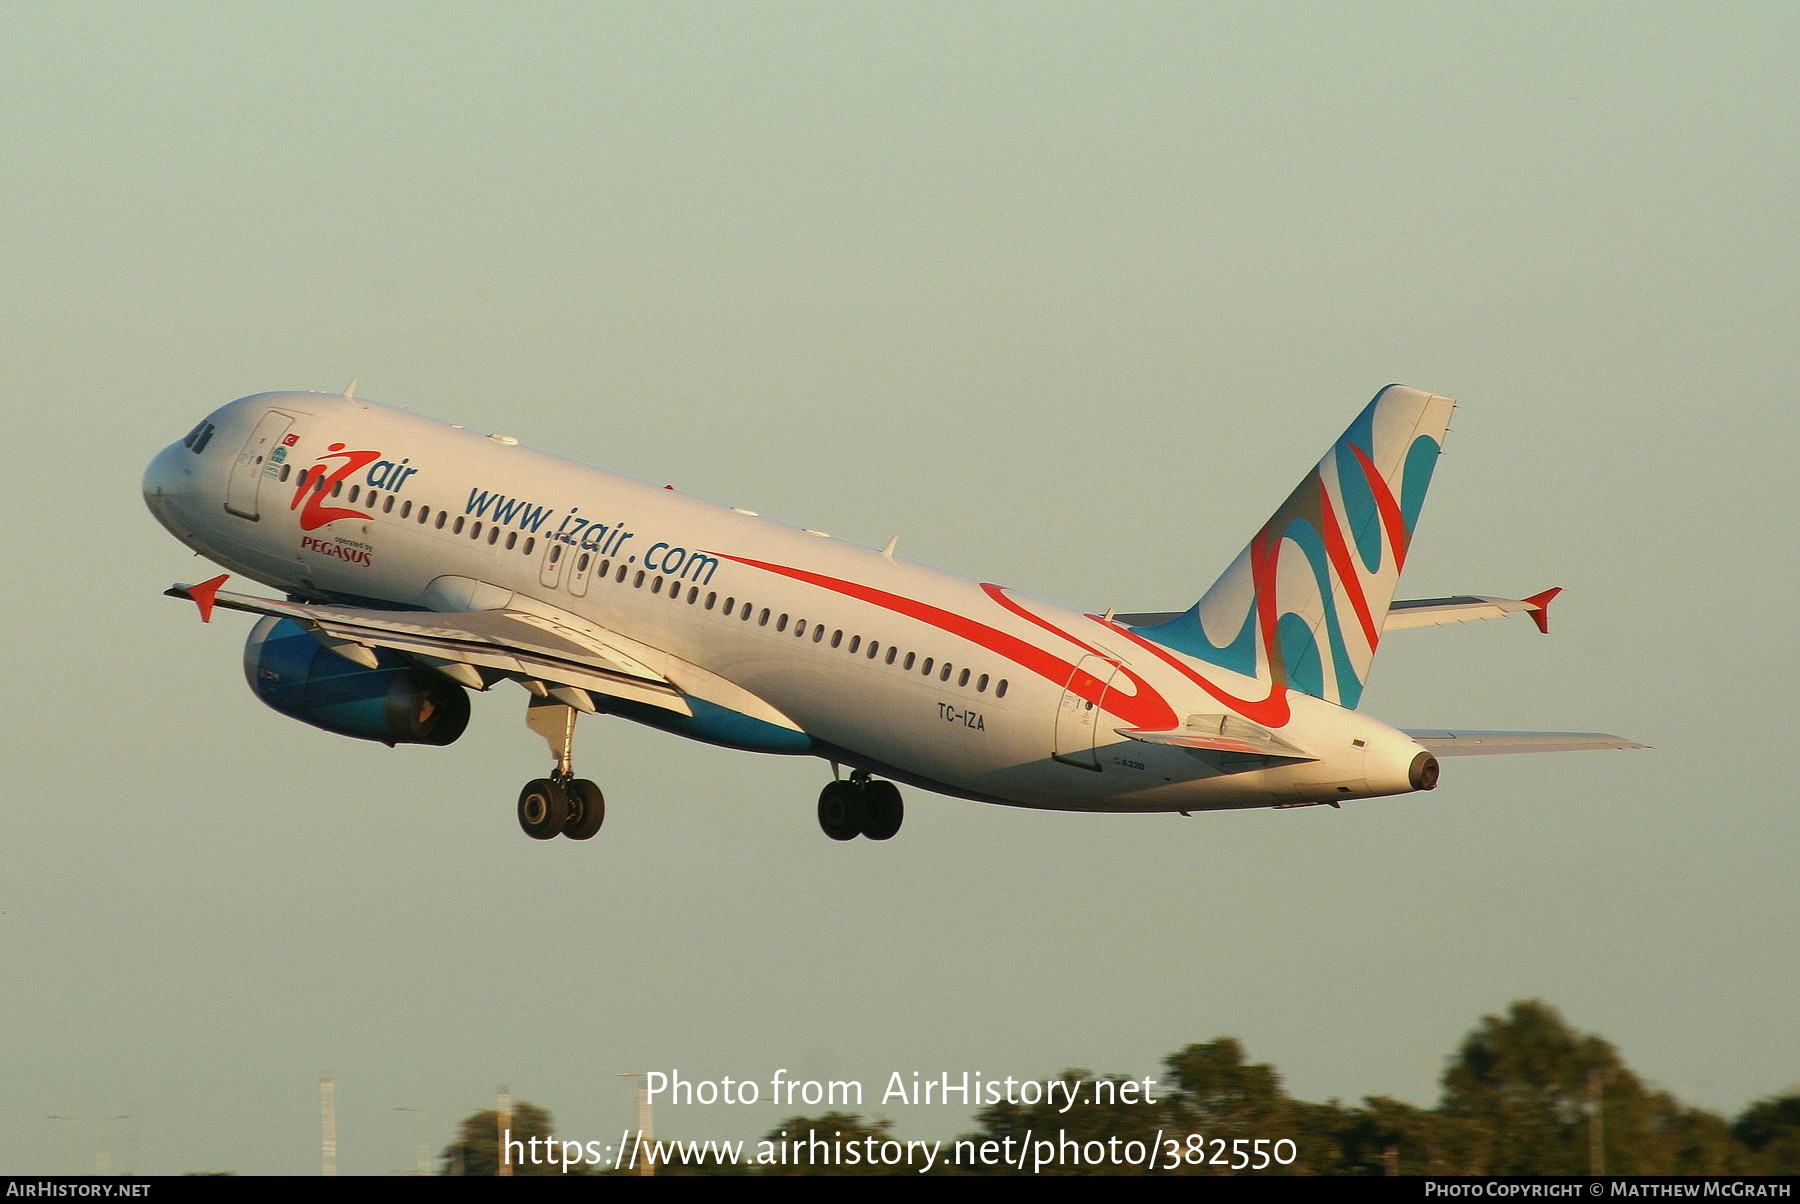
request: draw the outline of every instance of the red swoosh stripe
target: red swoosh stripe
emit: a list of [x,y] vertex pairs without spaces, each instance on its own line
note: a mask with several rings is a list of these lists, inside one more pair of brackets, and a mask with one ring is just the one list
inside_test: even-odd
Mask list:
[[[842,594],[917,620],[981,646],[1060,687],[1065,686],[1080,697],[1132,722],[1135,726],[1152,729],[1172,727],[1176,720],[1174,709],[1144,681],[1122,666],[1118,667],[1136,686],[1138,694],[1130,695],[1106,689],[1106,683],[1070,663],[1018,637],[953,612],[866,585],[787,566],[719,553],[712,553],[727,560],[768,571]],[[1081,647],[1087,646],[1046,623],[1039,623]],[[998,587],[983,586],[991,598]]]
[[1371,650],[1379,643],[1379,632],[1374,622],[1330,499],[1322,478],[1319,485],[1326,551],[1330,560],[1352,604]]
[[1403,568],[1407,550],[1408,536],[1402,512],[1387,483],[1361,448],[1351,443],[1350,449],[1356,458],[1367,480],[1388,536],[1388,541],[1394,552],[1396,573]]

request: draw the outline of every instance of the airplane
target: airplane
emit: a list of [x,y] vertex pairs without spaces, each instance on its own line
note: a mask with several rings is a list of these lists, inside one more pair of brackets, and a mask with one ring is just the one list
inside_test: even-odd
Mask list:
[[[608,714],[723,747],[829,761],[816,817],[829,838],[889,840],[904,821],[899,784],[984,803],[1067,811],[1157,813],[1316,806],[1435,789],[1443,756],[1646,747],[1606,733],[1398,730],[1356,709],[1382,636],[1392,630],[1526,614],[1543,633],[1556,588],[1520,599],[1478,596],[1393,600],[1454,405],[1451,399],[1394,384],[1378,392],[1206,593],[1181,612],[1090,614],[907,559],[767,517],[354,396],[355,382],[341,394],[269,391],[224,404],[150,462],[142,486],[151,513],[179,541],[228,572],[164,592],[195,603],[204,622],[220,607],[258,616],[243,653],[250,690],[273,710],[333,733],[387,744],[450,745],[467,727],[470,693],[513,682],[526,691],[526,726],[548,743],[555,766],[520,791],[516,818],[530,838],[589,840],[602,826],[606,801],[595,782],[575,776],[572,751],[578,714]],[[273,598],[224,591],[233,572],[281,593]]]

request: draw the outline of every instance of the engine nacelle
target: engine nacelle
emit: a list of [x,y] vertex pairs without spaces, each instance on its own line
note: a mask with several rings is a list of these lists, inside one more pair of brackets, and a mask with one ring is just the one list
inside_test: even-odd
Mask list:
[[244,666],[249,685],[258,698],[277,712],[333,733],[390,744],[406,743],[448,745],[460,737],[469,720],[470,706],[465,689],[431,672],[410,664],[386,650],[377,649],[378,668],[366,669],[327,649],[294,620],[267,616],[254,627],[246,643]]

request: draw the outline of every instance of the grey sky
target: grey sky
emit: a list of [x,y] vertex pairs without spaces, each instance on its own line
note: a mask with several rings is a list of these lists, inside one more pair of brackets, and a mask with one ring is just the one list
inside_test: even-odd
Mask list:
[[[407,1170],[424,1106],[434,1149],[501,1084],[556,1113],[566,1137],[608,1140],[632,1119],[623,1069],[885,1080],[891,1069],[1044,1076],[1069,1065],[1142,1076],[1179,1045],[1235,1033],[1301,1097],[1434,1099],[1441,1060],[1482,1014],[1540,995],[1682,1099],[1727,1112],[1800,1081],[1793,760],[1797,152],[1793,5],[1027,5],[8,5],[0,54],[0,318],[7,651],[0,823],[0,1172],[58,1172],[99,1150],[101,1117],[135,1114],[140,1171],[317,1169],[316,1076],[336,1074],[345,1172]],[[1397,724],[1615,730],[1655,752],[1450,761],[1438,792],[1347,807],[1187,818],[1041,815],[908,793],[908,828],[888,846],[827,842],[811,817],[823,763],[726,753],[613,721],[584,721],[577,753],[610,799],[608,827],[590,846],[524,840],[511,799],[546,763],[515,690],[478,700],[472,731],[452,749],[391,751],[319,733],[262,708],[241,683],[239,617],[203,625],[159,590],[208,573],[154,524],[136,494],[142,464],[220,402],[267,388],[338,389],[360,375],[360,393],[860,540],[1087,608],[1156,609],[1191,603],[1378,386],[1400,380],[1462,401],[1401,594],[1566,592],[1546,640],[1519,622],[1398,633],[1385,645],[1364,708]],[[753,1137],[780,1111],[667,1109],[667,1135]],[[911,1138],[964,1132],[967,1111],[889,1109]]]

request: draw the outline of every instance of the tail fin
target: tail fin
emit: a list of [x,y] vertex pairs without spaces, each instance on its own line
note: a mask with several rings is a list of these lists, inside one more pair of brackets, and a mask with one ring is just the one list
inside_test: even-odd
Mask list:
[[1136,629],[1136,634],[1215,665],[1352,708],[1357,706],[1455,402],[1449,399],[1392,384],[1377,395],[1194,607],[1161,625]]

